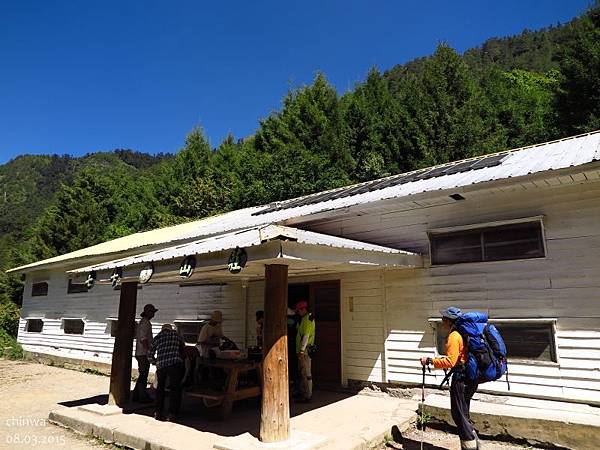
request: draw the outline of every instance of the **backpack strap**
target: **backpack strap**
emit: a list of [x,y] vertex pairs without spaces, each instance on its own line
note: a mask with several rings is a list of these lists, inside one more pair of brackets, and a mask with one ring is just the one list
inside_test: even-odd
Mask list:
[[[442,389],[445,383],[448,387],[450,384],[450,379],[455,372],[460,368],[464,368],[460,360],[460,354],[459,358],[455,366],[454,366],[449,370],[444,369],[445,376],[440,385],[439,384],[439,389]],[[453,331],[457,331],[460,335],[463,340],[463,346],[467,354],[468,352],[468,335],[466,336],[458,330],[454,324],[448,333],[452,333]]]
[[509,374],[508,365],[507,363],[506,366],[506,373],[505,371],[507,387],[510,392]]
[[455,371],[456,366],[448,370],[444,369],[445,376],[440,385],[439,384],[439,389],[442,389],[444,384],[448,385],[449,387],[449,381],[452,375]]

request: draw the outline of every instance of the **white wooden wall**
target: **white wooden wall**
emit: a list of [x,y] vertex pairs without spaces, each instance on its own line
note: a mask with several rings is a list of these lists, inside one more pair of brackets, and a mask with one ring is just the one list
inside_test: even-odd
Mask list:
[[[87,293],[67,294],[67,279],[64,272],[58,271],[45,278],[27,277],[18,340],[26,350],[96,361],[110,362],[114,341],[110,334],[110,323],[106,318],[117,317],[120,292],[109,286],[96,286]],[[342,354],[342,380],[355,379],[380,382],[384,380],[383,371],[384,330],[383,323],[383,272],[377,271],[345,273],[289,279],[290,283],[307,283],[312,281],[341,280]],[[194,319],[199,316],[206,316],[216,309],[220,309],[224,315],[223,332],[242,348],[256,343],[255,322],[255,311],[264,308],[264,282],[250,282],[245,290],[240,284],[205,286],[181,286],[165,284],[145,285],[138,290],[137,305],[137,317],[146,303],[153,303],[159,310],[153,321],[153,333],[158,334],[162,323],[182,319]],[[85,319],[84,335],[67,335],[61,328],[62,317]],[[39,281],[48,280],[49,291],[47,296],[30,297],[32,280]],[[40,317],[44,320],[43,333],[30,333],[25,331],[26,319]],[[350,312],[350,302],[354,308]]]
[[[117,318],[120,292],[109,286],[96,286],[86,293],[67,294],[67,279],[64,272],[53,272],[47,279],[49,286],[48,296],[30,297],[32,280],[43,281],[38,277],[27,277],[19,331],[18,340],[27,350],[93,360],[110,361],[115,338],[110,338],[110,323],[107,318]],[[162,324],[180,319],[188,319],[207,318],[215,308],[221,310],[224,316],[223,329],[225,334],[243,347],[246,330],[241,285],[236,283],[224,285],[186,286],[154,284],[145,285],[138,290],[137,303],[137,315],[138,319],[145,303],[153,303],[159,310],[153,320],[153,331],[156,336]],[[61,325],[61,318],[83,318],[85,322],[84,335],[64,334]],[[30,333],[25,331],[26,317],[41,317],[44,321],[43,333]]]
[[[311,224],[311,228],[317,231],[403,248],[411,248],[428,255],[427,229],[543,215],[548,256],[542,259],[462,264],[432,267],[416,270],[384,270],[383,309],[383,332],[385,339],[383,381],[420,383],[422,377],[417,357],[434,353],[434,334],[426,319],[439,316],[438,310],[453,304],[465,310],[482,310],[497,318],[557,318],[556,337],[558,363],[513,363],[510,367],[511,390],[516,393],[546,397],[555,397],[600,403],[600,182],[589,182],[584,184],[525,186],[465,196],[468,200],[457,202],[441,199],[423,207],[401,205],[398,213],[392,208],[348,219]],[[363,318],[364,322],[354,320],[345,323],[345,335],[362,336],[362,341],[346,344],[353,356],[345,355],[344,361],[358,366],[347,371],[348,377],[377,380],[376,372],[366,370],[373,362],[377,351],[373,341],[381,339],[375,314],[379,309],[379,286],[374,278],[361,293],[359,312],[355,302],[353,318]],[[481,386],[494,391],[506,391],[506,385],[503,380]],[[428,377],[431,383],[440,383],[441,374]],[[368,333],[358,334],[363,327],[374,326]]]

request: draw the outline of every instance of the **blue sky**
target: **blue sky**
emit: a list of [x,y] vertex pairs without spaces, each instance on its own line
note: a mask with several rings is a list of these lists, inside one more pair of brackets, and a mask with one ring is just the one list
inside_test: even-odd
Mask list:
[[439,41],[446,41],[461,52],[491,37],[508,35],[566,21],[586,10],[591,0],[417,1],[242,1],[88,1],[5,0],[0,3],[0,164],[23,153],[52,153],[80,155],[88,152],[126,148],[148,152],[174,152],[180,148],[187,133],[196,125],[202,125],[214,147],[231,131],[238,138],[254,133],[259,120],[280,107],[282,97],[290,87],[310,82],[316,71],[322,70],[341,93],[353,87],[373,65],[383,69],[432,53]]

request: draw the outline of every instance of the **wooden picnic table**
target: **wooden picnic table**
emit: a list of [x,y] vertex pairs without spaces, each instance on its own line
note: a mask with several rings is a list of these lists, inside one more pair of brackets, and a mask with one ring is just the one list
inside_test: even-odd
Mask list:
[[[234,400],[235,401],[253,397],[257,397],[261,395],[262,371],[262,363],[246,359],[238,360],[200,357],[199,362],[201,366],[222,369],[226,374],[226,379],[223,390],[214,389],[209,387],[199,386],[192,386],[185,391],[188,396],[200,398],[204,401],[206,406],[210,406],[215,408],[221,418],[226,419],[231,413]],[[259,384],[252,386],[238,386],[239,375],[256,369]]]

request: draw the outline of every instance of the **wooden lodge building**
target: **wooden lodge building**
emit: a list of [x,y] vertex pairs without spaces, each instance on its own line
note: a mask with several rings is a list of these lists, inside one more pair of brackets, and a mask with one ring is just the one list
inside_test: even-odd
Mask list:
[[[442,352],[444,337],[437,330],[439,310],[450,305],[487,312],[508,343],[511,393],[542,398],[557,398],[600,404],[600,131],[566,139],[437,166],[263,206],[252,207],[180,225],[135,234],[11,270],[26,275],[18,342],[29,352],[111,364],[123,286],[137,284],[136,318],[146,303],[153,303],[159,310],[153,321],[155,335],[166,321],[174,324],[187,341],[193,344],[203,323],[216,308],[224,312],[224,332],[243,349],[255,343],[254,317],[272,290],[264,267],[286,267],[288,305],[307,298],[316,317],[318,354],[314,363],[314,382],[346,385],[355,381],[404,384],[421,383],[420,356]],[[227,269],[233,252],[248,262],[237,274]],[[502,380],[481,386],[490,392],[506,392],[506,383]],[[427,375],[430,384],[440,384],[443,373]]]

